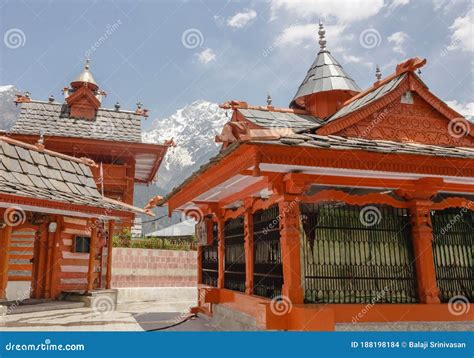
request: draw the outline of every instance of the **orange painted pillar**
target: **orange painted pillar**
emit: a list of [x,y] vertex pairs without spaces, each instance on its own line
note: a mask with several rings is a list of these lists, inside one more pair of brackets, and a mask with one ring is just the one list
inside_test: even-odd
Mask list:
[[197,284],[201,284],[203,280],[202,279],[202,261],[203,247],[202,245],[198,245],[197,250]]
[[56,216],[56,222],[57,226],[54,234],[54,238],[52,250],[52,266],[49,267],[51,271],[50,288],[50,298],[56,298],[60,293],[60,279],[59,274],[61,270],[61,243],[62,245],[61,235],[63,227],[63,220],[61,216]]
[[93,290],[94,286],[95,264],[96,248],[98,243],[97,242],[97,227],[94,225],[91,231],[91,238],[90,242],[89,259],[88,271],[87,282],[87,292],[89,292]]
[[225,223],[224,218],[218,218],[218,277],[217,288],[224,288],[225,261],[225,242],[224,231]]
[[112,275],[112,266],[113,244],[114,224],[114,220],[110,220],[108,226],[108,230],[107,251],[107,257],[106,278],[106,289],[110,289],[111,287]]
[[300,245],[301,227],[299,204],[299,200],[295,199],[289,199],[285,197],[279,204],[280,230],[280,237],[282,261],[284,283],[282,289],[282,295],[287,297],[293,304],[299,304],[304,303],[304,294],[302,286]]
[[48,223],[44,223],[39,226],[38,235],[39,237],[35,245],[38,245],[37,251],[35,247],[35,254],[38,254],[34,258],[35,264],[37,268],[36,274],[33,278],[34,282],[32,282],[33,287],[34,287],[32,295],[33,298],[45,298],[45,276],[47,272],[47,268],[46,264],[47,258],[47,250],[48,228]]
[[439,290],[437,286],[435,268],[432,247],[433,235],[430,216],[430,206],[431,202],[426,200],[415,199],[410,201],[411,206],[412,236],[414,248],[415,263],[418,287],[418,292],[421,303],[440,303],[439,294]]
[[254,248],[253,225],[253,215],[251,207],[247,207],[244,216],[244,238],[245,260],[246,270],[245,293],[249,295],[253,295],[254,281]]
[[0,258],[0,300],[6,299],[6,290],[8,282],[8,275],[10,255],[11,237],[12,231],[12,227],[8,225],[0,229],[0,241],[1,245]]

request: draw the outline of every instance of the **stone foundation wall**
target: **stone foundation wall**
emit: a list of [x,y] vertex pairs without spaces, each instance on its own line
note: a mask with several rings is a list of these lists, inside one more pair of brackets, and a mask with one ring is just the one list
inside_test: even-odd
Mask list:
[[197,251],[162,250],[127,248],[114,248],[112,262],[112,288],[137,287],[193,287],[197,286]]

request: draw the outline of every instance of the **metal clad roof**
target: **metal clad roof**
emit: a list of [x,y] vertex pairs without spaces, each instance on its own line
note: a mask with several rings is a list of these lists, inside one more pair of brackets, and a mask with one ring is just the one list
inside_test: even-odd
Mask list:
[[334,90],[347,90],[357,92],[361,91],[360,87],[355,82],[344,70],[341,66],[330,53],[329,51],[324,50],[319,52],[316,58],[298,89],[293,99],[320,92]]
[[383,85],[377,88],[354,101],[351,102],[345,106],[340,109],[325,122],[329,122],[342,117],[359,109],[363,107],[368,104],[377,100],[386,94],[394,90],[407,75],[403,74]]
[[39,135],[41,130],[46,135],[117,141],[128,142],[141,142],[141,116],[131,112],[110,110],[108,109],[98,109],[95,120],[69,118],[69,108],[66,104],[58,103],[33,102],[22,103],[21,109],[16,122],[10,131],[13,133]]

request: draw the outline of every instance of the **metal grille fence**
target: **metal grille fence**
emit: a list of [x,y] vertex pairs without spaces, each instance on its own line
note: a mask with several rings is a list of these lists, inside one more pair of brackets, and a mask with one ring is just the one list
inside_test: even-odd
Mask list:
[[[384,206],[374,206],[362,207],[328,203],[324,204],[301,204],[302,221],[304,232],[303,247],[305,299],[307,303],[411,303],[418,302],[413,250],[411,236],[410,218],[407,210]],[[366,214],[371,209],[372,219],[368,222]]]
[[238,218],[226,221],[224,230],[225,242],[225,265],[224,286],[225,288],[237,291],[245,292],[245,281],[246,277],[245,262],[244,235],[244,221],[243,217],[238,217]]
[[474,302],[474,212],[465,208],[453,208],[444,210],[431,212],[434,239],[433,244],[433,252],[437,282],[438,287],[440,291],[440,300],[443,302],[448,302],[450,298],[460,295],[466,297],[470,302]]
[[201,260],[202,258],[202,283],[210,286],[217,287],[218,275],[218,228],[217,223],[213,223],[212,228],[212,244],[208,246],[203,246]]
[[281,291],[283,283],[283,277],[281,253],[280,241],[279,220],[278,221],[279,211],[278,206],[276,205],[265,210],[259,211],[253,214],[254,261],[254,294],[257,295],[272,298],[281,295]]

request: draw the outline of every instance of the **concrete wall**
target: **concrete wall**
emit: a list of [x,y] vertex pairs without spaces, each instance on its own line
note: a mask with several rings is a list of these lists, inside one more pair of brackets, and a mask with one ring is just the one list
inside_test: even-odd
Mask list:
[[139,287],[197,287],[197,251],[162,250],[127,248],[114,248],[112,262],[112,288]]

